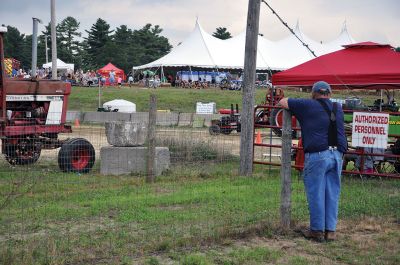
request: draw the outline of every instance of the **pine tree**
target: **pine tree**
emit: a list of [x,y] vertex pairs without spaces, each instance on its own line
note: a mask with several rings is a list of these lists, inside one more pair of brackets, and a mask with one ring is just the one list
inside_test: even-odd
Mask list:
[[139,30],[135,30],[133,33],[133,42],[139,47],[133,47],[141,53],[138,53],[138,64],[144,64],[153,61],[161,57],[166,54],[170,51],[172,47],[169,43],[168,39],[159,35],[162,31],[158,24],[152,27],[152,24],[146,24],[143,28]]
[[[60,24],[56,24],[56,35],[57,53],[57,57],[62,60],[68,63],[70,62],[70,57],[68,51],[62,41],[62,36],[60,28]],[[50,21],[46,27],[45,25],[45,30],[41,32],[44,35],[47,35],[47,43],[49,50],[48,54],[49,56],[49,62],[53,61],[52,60],[52,54],[51,49],[52,45],[51,34],[51,26]],[[43,38],[43,43],[44,41],[44,36],[43,37],[39,36],[39,40]]]
[[62,21],[58,26],[58,32],[59,40],[56,41],[60,43],[61,50],[65,51],[65,56],[62,58],[67,62],[71,62],[76,63],[75,57],[77,56],[80,50],[80,43],[76,38],[81,36],[81,33],[78,31],[80,23],[74,18],[69,16]]
[[93,24],[90,30],[86,30],[88,37],[84,39],[88,42],[86,48],[87,57],[84,59],[88,61],[86,64],[91,66],[91,68],[98,68],[102,66],[105,59],[106,54],[112,52],[107,49],[111,49],[113,45],[106,45],[111,39],[110,34],[114,30],[110,30],[110,26],[107,22],[100,18],[98,18],[95,24]]
[[129,53],[129,51],[133,45],[132,42],[132,34],[133,34],[131,29],[128,29],[126,25],[122,25],[119,27],[117,27],[115,33],[112,38],[115,45],[115,48],[117,52],[115,52],[113,57],[111,61],[115,63],[126,72],[130,71],[132,66],[131,62],[132,58],[131,53]]
[[4,36],[4,56],[7,58],[13,58],[20,61],[24,66],[28,67],[30,63],[29,61],[31,57],[27,56],[30,55],[26,53],[27,44],[26,43],[26,37],[25,35],[20,33],[20,31],[16,28],[11,26],[7,26],[7,32]]
[[217,29],[216,27],[216,32],[215,32],[211,35],[215,37],[223,40],[228,39],[232,37],[230,32],[227,31],[227,28],[223,27],[218,27]]

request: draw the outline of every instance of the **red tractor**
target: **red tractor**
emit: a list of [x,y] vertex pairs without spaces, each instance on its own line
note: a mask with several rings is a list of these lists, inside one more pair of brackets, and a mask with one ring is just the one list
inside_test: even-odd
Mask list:
[[56,80],[36,80],[36,78],[21,80],[6,78],[4,63],[4,56],[3,35],[6,30],[0,28],[0,134],[2,145],[2,152],[9,163],[13,165],[26,165],[35,163],[39,159],[42,149],[55,149],[61,147],[58,156],[58,163],[61,170],[65,172],[71,172],[86,173],[90,171],[95,161],[95,151],[91,143],[82,138],[78,138],[63,140],[58,139],[58,133],[72,133],[71,126],[66,125],[66,114],[68,103],[68,97],[71,91],[71,84]]
[[219,112],[221,114],[230,114],[227,116],[222,116],[220,119],[211,121],[211,125],[209,128],[209,133],[212,135],[217,135],[221,133],[227,135],[228,135],[234,130],[236,130],[240,134],[241,130],[240,116],[238,104],[236,104],[236,108],[235,111],[232,103],[231,105],[231,109],[220,109]]
[[[284,93],[281,88],[277,88],[271,87],[266,94],[265,101],[260,104],[265,107],[262,108],[258,108],[255,117],[255,123],[259,125],[266,125],[275,126],[271,128],[275,135],[280,136],[282,135],[282,131],[281,127],[283,120],[283,109],[277,107],[280,100],[284,97]],[[293,115],[292,120],[292,128],[296,127],[297,122],[295,117]],[[294,129],[292,137],[296,139],[296,132]]]

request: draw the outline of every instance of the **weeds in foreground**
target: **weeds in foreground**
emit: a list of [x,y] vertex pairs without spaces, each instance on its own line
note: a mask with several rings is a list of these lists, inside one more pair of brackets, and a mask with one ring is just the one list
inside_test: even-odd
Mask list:
[[[314,257],[321,256],[326,260],[351,264],[395,264],[400,259],[396,251],[400,244],[398,231],[383,227],[384,220],[397,220],[400,215],[400,183],[391,180],[344,178],[340,209],[340,220],[349,224],[365,223],[364,228],[356,225],[349,230],[361,236],[354,238],[343,234],[340,242],[332,244],[315,246],[299,239],[294,235],[281,236],[276,229],[279,218],[280,181],[277,171],[272,170],[268,176],[264,167],[256,167],[254,177],[250,178],[236,175],[236,163],[202,163],[190,166],[178,165],[165,175],[159,177],[155,184],[146,184],[142,177],[128,176],[111,177],[94,174],[85,175],[33,172],[24,176],[27,184],[36,183],[31,189],[14,198],[0,213],[0,264],[7,264],[87,264],[104,263],[111,264],[116,260],[129,262],[138,259],[147,259],[155,253],[157,257],[146,262],[164,264],[163,259],[171,259],[178,264],[203,264],[225,264],[236,264],[241,260],[252,260],[253,264],[278,261],[282,264],[302,264],[305,260],[318,263]],[[285,257],[277,248],[257,249],[255,245],[248,249],[233,245],[252,238],[262,238],[263,242],[278,240],[294,242],[300,250]],[[296,223],[306,222],[308,217],[302,181],[293,179],[292,188],[292,218]],[[3,197],[12,190],[12,183],[21,179],[23,175],[3,172],[0,176],[0,192]],[[208,252],[209,247],[220,254]]]

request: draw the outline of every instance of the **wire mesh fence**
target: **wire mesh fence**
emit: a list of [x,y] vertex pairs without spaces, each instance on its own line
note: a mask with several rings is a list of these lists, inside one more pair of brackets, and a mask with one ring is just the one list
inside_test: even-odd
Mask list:
[[[165,253],[173,249],[186,250],[253,234],[271,235],[278,233],[281,183],[278,169],[259,165],[254,168],[254,177],[242,177],[237,174],[239,162],[240,134],[235,131],[227,132],[216,135],[209,132],[210,121],[191,117],[186,120],[182,116],[180,122],[182,126],[170,125],[170,115],[158,115],[156,131],[156,146],[166,148],[170,154],[156,157],[156,167],[162,164],[154,183],[146,183],[146,152],[136,150],[148,146],[146,141],[140,146],[111,146],[103,123],[75,123],[72,127],[72,133],[58,135],[57,139],[69,144],[68,152],[59,148],[49,149],[41,148],[36,163],[16,163],[3,157],[0,161],[0,260],[2,264],[104,264],[121,263],[125,259],[132,261],[144,256]],[[343,204],[341,214],[343,218],[354,218],[362,215],[399,217],[399,196],[395,193],[399,185],[379,180],[368,182],[355,178],[344,181]],[[307,223],[308,213],[301,176],[294,172],[292,186],[292,221],[294,226]],[[19,151],[12,154],[27,157],[38,154],[35,144],[28,143],[22,132],[14,143]],[[280,148],[268,150],[255,150],[254,156],[269,161],[280,162]],[[271,131],[264,128],[260,136],[262,142],[270,142],[280,145],[280,138],[275,136],[270,140]],[[94,151],[93,168],[86,174],[81,169],[90,162],[91,152],[85,141],[89,142]],[[375,191],[386,192],[384,196],[367,196]],[[104,163],[112,163],[106,166],[113,172],[104,174]],[[356,199],[358,205],[354,204],[354,194],[360,195]],[[72,158],[65,163],[66,153]],[[104,153],[104,149],[112,149],[112,153]],[[121,172],[127,168],[130,172]],[[66,164],[73,166],[66,168]]]
[[[229,234],[245,231],[248,225],[258,225],[263,218],[262,207],[265,203],[252,198],[250,194],[256,192],[261,195],[261,186],[255,191],[250,180],[234,178],[239,154],[239,134],[210,135],[208,128],[203,126],[201,121],[188,121],[186,126],[162,126],[168,121],[160,115],[156,132],[156,147],[167,148],[169,155],[159,158],[168,160],[155,162],[166,164],[153,184],[144,184],[146,152],[136,150],[147,146],[147,141],[140,146],[113,146],[109,144],[104,124],[94,123],[76,123],[70,134],[59,134],[57,139],[63,142],[61,148],[48,149],[36,147],[39,142],[45,144],[47,140],[38,139],[21,131],[8,142],[14,151],[1,159],[1,226],[0,239],[2,263],[21,264],[45,263],[50,260],[56,263],[73,263],[94,260],[111,259],[122,255],[139,256],[146,252],[158,252],[177,246],[183,247],[218,240]],[[94,155],[93,168],[86,174],[81,169],[92,159],[87,144],[93,147]],[[102,174],[102,163],[111,161],[117,163],[110,174]],[[107,157],[102,157],[102,149],[114,149]],[[122,174],[117,169],[133,169]],[[247,205],[251,206],[244,214]],[[68,149],[62,150],[68,144]]]

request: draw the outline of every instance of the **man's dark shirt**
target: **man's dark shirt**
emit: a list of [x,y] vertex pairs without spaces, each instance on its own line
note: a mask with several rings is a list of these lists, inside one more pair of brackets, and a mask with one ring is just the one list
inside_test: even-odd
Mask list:
[[[324,151],[328,149],[328,134],[330,119],[325,110],[317,100],[311,99],[297,99],[289,98],[288,103],[289,109],[295,116],[299,122],[301,127],[303,145],[305,153],[308,153]],[[344,114],[340,104],[338,104],[336,115],[336,121],[338,133],[338,144],[337,149],[343,153],[347,150],[347,141],[344,128]],[[330,110],[332,110],[333,104],[329,99],[323,99],[327,104]]]

